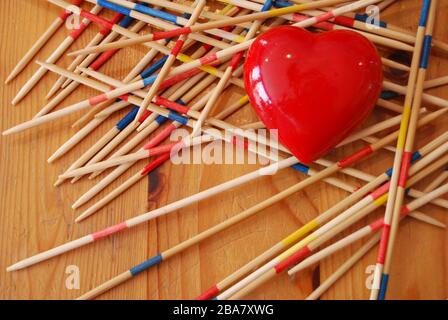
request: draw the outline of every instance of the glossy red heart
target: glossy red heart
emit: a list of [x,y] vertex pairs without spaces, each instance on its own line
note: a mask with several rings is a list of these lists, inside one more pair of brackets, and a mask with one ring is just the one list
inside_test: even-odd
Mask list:
[[249,49],[244,68],[244,77],[246,89],[253,107],[264,124],[270,129],[278,129],[278,140],[293,153],[302,162],[309,163],[321,157],[345,138],[368,116],[380,94],[382,83],[382,67],[381,60],[374,46],[364,37],[352,31],[334,31],[316,34],[297,27],[283,26],[268,31],[258,37]]

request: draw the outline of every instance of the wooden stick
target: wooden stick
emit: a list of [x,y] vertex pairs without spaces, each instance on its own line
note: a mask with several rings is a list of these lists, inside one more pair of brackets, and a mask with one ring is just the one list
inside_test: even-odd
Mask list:
[[[232,226],[250,217],[252,215],[244,215],[240,214],[233,217],[181,243],[170,249],[165,251],[158,255],[132,268],[127,271],[82,295],[78,300],[83,300],[92,299],[105,292],[117,286],[131,278],[155,266],[177,254],[181,253],[188,248]],[[127,277],[122,275],[128,273]]]
[[[141,105],[137,114],[136,119],[139,119],[143,114],[143,113],[156,95],[162,83],[168,75],[171,68],[176,59],[176,57],[181,50],[184,43],[187,39],[185,35],[181,35],[177,41],[174,47],[168,56],[167,60],[164,65],[162,69],[155,80],[152,84],[148,92]],[[186,25],[187,28],[195,24],[201,13],[206,3],[205,0],[196,0],[195,5],[195,9],[193,13],[190,17]]]
[[100,118],[96,118],[91,121],[63,144],[48,158],[47,163],[51,163],[61,157],[69,151],[100,125],[108,118],[106,117],[102,117]]
[[[48,63],[55,63],[64,53],[76,40],[80,35],[87,27],[90,23],[90,21],[84,18],[80,25],[80,29],[73,30],[68,37],[66,37],[56,50],[50,55],[46,61]],[[47,68],[40,67],[26,83],[22,87],[12,101],[12,104],[15,105],[21,101],[32,89],[47,72]],[[90,12],[92,14],[98,14],[103,8],[99,6],[95,6]]]
[[[214,297],[257,266],[297,241],[305,235],[328,222],[331,219],[335,219],[331,224],[327,224],[326,227],[320,230],[317,235],[324,233],[330,227],[340,222],[345,216],[349,216],[368,204],[379,200],[384,192],[384,189],[379,192],[371,193],[373,189],[377,188],[388,180],[390,176],[389,169],[385,173],[372,179],[365,185],[352,194],[297,230],[286,237],[270,249],[215,285],[209,289],[198,298],[203,299],[210,299]],[[427,163],[433,161],[438,155],[437,147],[448,138],[448,135],[443,135],[434,141],[430,143],[420,150],[422,155],[426,155],[425,158],[413,166],[412,173],[415,173],[422,169]],[[346,208],[343,214],[337,218],[334,216]],[[235,291],[236,287],[228,292],[226,296],[230,293]],[[245,281],[251,281],[255,276],[252,277]],[[304,240],[305,242],[313,238],[313,237]],[[356,200],[360,202],[355,204]],[[359,201],[363,196],[363,200]],[[370,193],[370,195],[364,196]]]
[[[194,137],[200,134],[202,125],[210,112],[212,108],[216,103],[223,90],[224,90],[228,81],[237,67],[240,61],[244,57],[240,51],[239,53],[235,54],[231,62],[227,67],[224,73],[224,75],[219,81],[216,87],[214,88],[209,100],[206,105],[202,111],[200,116],[197,120],[196,124],[193,128],[191,135]],[[248,31],[243,41],[247,41],[253,38],[263,22],[262,20],[256,20],[253,24]],[[264,12],[269,10],[272,5],[272,1],[266,1],[264,6],[260,10]]]
[[[33,58],[44,46],[60,28],[71,14],[64,10],[60,14],[49,27],[33,45],[22,58],[13,69],[7,78],[4,84],[7,84],[20,74]],[[84,0],[71,0],[72,4],[79,6]]]
[[[168,12],[162,11],[158,9],[146,7],[140,4],[135,4],[126,0],[114,0],[112,4],[103,4],[108,8],[115,11],[126,11],[127,15],[146,22],[149,24],[168,30],[176,29],[170,23],[189,28],[189,19]],[[212,30],[205,30],[205,33],[207,33],[214,37],[225,39],[236,42],[241,42],[243,39],[223,29],[216,29]],[[202,42],[219,47],[224,44],[222,42],[216,41],[209,37],[204,35],[200,37],[204,40]],[[92,3],[97,3],[97,0],[86,0]],[[201,10],[196,20],[203,14]],[[191,35],[193,37],[199,36],[197,35]],[[194,14],[194,10],[193,11],[190,16]],[[199,23],[195,22],[197,26]],[[198,8],[194,6],[194,9]]]
[[[31,120],[18,125],[3,132],[3,135],[7,135],[19,132],[54,120],[72,113],[78,111],[94,106],[105,101],[120,97],[121,96],[139,89],[143,87],[150,82],[154,81],[157,77],[149,77],[144,79],[111,91],[106,85],[95,82],[91,79],[86,79],[81,77],[77,77],[66,70],[62,70],[56,66],[45,63],[40,63],[47,68],[52,68],[55,72],[76,78],[78,82],[88,83],[97,89],[106,93],[100,95],[83,101],[52,113]],[[202,68],[216,75],[219,75],[219,71],[214,68],[208,67]],[[170,84],[173,79],[177,81],[175,77],[165,80]],[[245,86],[239,78],[237,84],[241,86]]]
[[[195,195],[185,200],[181,200],[164,207],[143,214],[106,229],[70,242],[50,250],[41,253],[10,266],[7,270],[11,271],[21,269],[31,265],[61,254],[92,242],[103,238],[107,236],[135,226],[163,215],[178,209],[186,203],[198,201],[203,197],[208,197],[214,194],[215,191],[221,192],[223,188],[230,186],[234,186],[235,181],[242,181],[237,179]],[[399,132],[397,131],[379,140],[374,144],[370,145],[339,161],[334,165],[327,168],[321,171],[317,174],[302,181],[298,184],[283,191],[275,196],[260,203],[251,210],[261,209],[267,207],[297,191],[352,165],[354,163],[362,159],[384,146],[397,139]],[[422,125],[448,110],[442,109],[423,118],[418,123]]]
[[448,76],[443,76],[445,77],[442,77],[430,80],[425,81],[423,88],[426,90],[427,89],[433,88],[446,85],[448,84]]
[[[400,171],[396,185],[395,200],[388,201],[389,211],[386,210],[384,221],[384,230],[390,229],[382,232],[381,242],[382,246],[378,257],[378,265],[383,264],[380,288],[378,295],[379,299],[384,300],[388,285],[389,276],[395,241],[398,231],[400,217],[404,200],[408,167],[410,160],[408,156],[413,151],[416,132],[416,127],[422,102],[423,87],[426,76],[426,71],[430,56],[432,33],[435,22],[435,18],[438,0],[431,0],[427,22],[424,45],[420,60],[420,64],[414,90],[414,96],[412,102],[408,127],[404,141],[404,145],[397,145],[397,152],[402,153],[401,166]],[[411,90],[408,86],[408,91]]]
[[[373,125],[367,128],[361,130],[351,135],[338,144],[337,147],[340,147],[369,136],[379,132],[390,128],[400,123],[403,115],[399,115],[394,117]],[[421,113],[422,113],[426,112],[426,110],[422,108]]]
[[[448,108],[448,101],[444,99],[425,93],[423,93],[422,96],[422,100],[427,103],[433,104],[439,107]],[[407,94],[408,90],[406,87],[398,85],[389,81],[384,81],[383,84],[383,88],[385,89],[394,91],[401,94]]]
[[445,168],[443,172],[433,179],[423,191],[423,192],[427,193],[427,192],[431,191],[441,185],[444,181],[448,179],[448,167],[446,168]]
[[[39,113],[33,118],[39,117],[46,114],[52,110],[79,87],[80,84],[77,82],[71,82],[39,111]],[[116,54],[119,51],[117,50],[103,52],[101,55],[95,54],[90,54],[80,65],[80,67],[88,67],[96,70],[100,68]],[[146,24],[142,22],[139,22],[130,28],[129,32],[139,32]],[[141,59],[147,61],[151,61],[158,52],[154,50],[150,51]],[[111,32],[103,41],[102,43],[108,43],[114,40],[119,34],[115,32]],[[132,20],[125,18],[119,23],[123,28],[127,28],[132,22]],[[75,74],[80,73],[76,70],[74,70]],[[85,74],[81,74],[81,76],[86,76]]]
[[[269,262],[217,297],[218,300],[228,299],[233,300],[238,299],[246,295],[262,284],[271,279],[296,263],[301,261],[307,257],[320,246],[374,210],[380,205],[385,204],[387,200],[387,194],[384,194],[381,198],[363,208],[342,222],[334,226],[329,230],[322,234],[311,234],[274,259]],[[437,166],[433,165],[421,172],[422,174],[415,176],[409,180],[409,186],[415,183],[431,172],[437,169]],[[424,204],[426,200],[430,199],[432,195],[426,197],[417,199],[414,206],[408,207],[408,211],[418,208],[418,204]],[[441,166],[448,161],[448,154],[443,160],[441,165],[439,160],[437,165]],[[381,219],[381,223],[375,223],[375,228],[379,228],[384,224]],[[440,193],[433,195],[440,196]]]
[[[206,190],[187,198],[174,202],[167,206],[157,209],[158,213],[168,212],[177,208],[181,208],[189,204],[196,202],[234,187],[261,176],[266,173],[288,167],[296,163],[296,159],[292,157],[279,163],[275,163],[267,167],[257,170],[233,180]],[[110,234],[109,232],[118,232],[125,228],[129,228],[137,224],[124,225],[122,222],[119,227],[109,228],[107,233],[104,231],[95,233],[81,238],[43,253],[23,261],[7,269],[10,271],[14,271],[61,254],[65,252],[87,244],[105,237]],[[134,219],[134,223],[138,223],[138,221]]]
[[[92,39],[87,45],[86,47],[94,46],[100,43],[110,32],[110,28],[102,28]],[[59,89],[65,81],[65,77],[60,77],[54,84],[50,90],[47,94],[45,98],[48,99],[54,95]],[[67,69],[71,71],[75,70],[75,68],[89,55],[81,55],[77,56]],[[123,16],[122,14],[116,13],[109,21],[114,24],[118,22]]]
[[[403,150],[408,129],[409,119],[411,111],[411,105],[413,101],[418,72],[418,68],[422,50],[426,27],[426,22],[429,11],[430,1],[424,0],[421,12],[421,17],[416,37],[416,44],[412,60],[411,71],[409,77],[406,96],[404,105],[403,118],[400,127],[400,137],[397,143],[397,151],[394,159],[393,174],[391,180],[390,194],[386,208],[384,222],[389,226],[391,222],[398,186],[398,182],[400,174],[400,169],[403,156]],[[378,255],[378,259],[375,270],[374,277],[374,283],[371,290],[371,299],[376,299],[378,295],[385,256],[383,252],[387,247],[388,235],[389,227],[386,227],[385,230],[382,242],[385,243],[381,246],[380,244],[381,255]]]
[[376,245],[380,238],[380,234],[377,233],[354,254],[347,260],[330,276],[315,289],[311,294],[306,297],[306,300],[316,300],[332,286],[349,270],[368,252]]
[[[258,20],[263,20],[277,16],[282,16],[287,14],[310,9],[314,9],[338,3],[347,2],[344,0],[323,0],[310,3],[298,5],[262,12],[227,19],[219,20],[193,26],[189,28],[179,28],[164,32],[158,32],[113,44],[113,43],[103,46],[99,46],[85,50],[80,50],[69,54],[75,55],[107,50],[121,47],[125,47],[133,45],[180,35],[183,34],[190,34],[196,32],[235,25],[239,23]],[[328,18],[326,20],[349,11],[354,11],[358,9],[381,1],[369,0],[361,0],[343,7],[337,8],[333,11],[325,14]],[[234,48],[230,48],[224,49],[229,51],[230,55],[246,49],[251,45],[252,41],[241,42],[240,47]],[[323,19],[324,15],[317,17],[313,17],[304,22],[300,22],[305,27],[312,25]]]
[[[76,169],[80,167],[92,158],[97,152],[114,138],[118,134],[124,130],[133,120],[137,111],[138,110],[134,109],[129,113],[96,142],[85,152],[69,167],[68,171]],[[60,185],[66,180],[60,177],[59,177],[55,183],[55,187]]]

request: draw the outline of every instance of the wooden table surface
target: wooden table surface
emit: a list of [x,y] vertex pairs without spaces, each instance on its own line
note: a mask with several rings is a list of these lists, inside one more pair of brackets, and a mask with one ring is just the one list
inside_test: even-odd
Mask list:
[[[74,212],[70,205],[98,180],[83,179],[74,185],[67,183],[55,189],[53,184],[59,174],[120,119],[120,114],[114,115],[65,156],[51,165],[46,160],[60,145],[76,132],[70,126],[82,114],[77,114],[19,134],[0,138],[2,162],[0,168],[0,299],[72,299],[159,252],[175,245],[286,188],[301,180],[305,176],[291,170],[284,170],[272,177],[265,177],[101,241],[17,272],[5,273],[6,266],[24,258],[68,241],[179,199],[254,170],[256,165],[178,165],[166,164],[86,221],[76,224],[73,220],[86,206]],[[265,210],[251,218],[195,246],[103,295],[100,299],[191,299],[259,254],[288,234],[345,197],[347,193],[324,183],[317,183]],[[448,231],[409,219],[400,228],[391,276],[389,299],[446,299],[448,295]],[[0,77],[2,84],[15,64],[55,18],[60,9],[41,0],[3,0],[0,4],[1,44],[0,55]],[[261,299],[302,299],[333,272],[360,247],[361,243],[356,243],[293,278],[283,275],[257,289],[246,298]],[[19,105],[13,107],[9,101],[38,67],[32,63],[11,85],[0,84],[2,130],[29,119],[45,104],[45,96],[57,77],[49,73]],[[367,268],[375,262],[376,252],[375,248],[324,295],[322,299],[367,299],[369,294],[365,284],[368,277]],[[421,0],[401,0],[381,14],[382,19],[412,31],[416,30]],[[117,78],[123,77],[145,52],[140,46],[120,51],[101,71]],[[393,154],[387,151],[382,151],[355,167],[377,176],[392,165]],[[422,146],[448,128],[447,115],[418,131],[418,146]],[[439,1],[434,38],[448,42],[448,1]],[[429,79],[448,74],[448,56],[435,51],[430,62]],[[86,205],[92,204],[143,167],[145,162],[141,161]],[[78,266],[80,273],[80,289],[66,289],[67,271],[68,266]],[[35,58],[44,60],[69,32],[63,28]],[[229,118],[232,123],[244,124],[257,120],[249,107]],[[60,107],[69,105],[93,95],[94,91],[82,87],[63,102]],[[428,204],[420,210],[448,224],[447,211]],[[242,95],[242,90],[230,89],[220,100],[218,110]],[[333,152],[328,158],[336,159],[353,152],[363,144],[358,142]],[[73,45],[73,49],[82,48],[99,29],[93,26]],[[393,115],[378,108],[370,117],[366,126]],[[346,232],[351,232],[384,213],[381,209]],[[446,87],[429,91],[435,95],[448,99]],[[58,64],[66,67],[71,59],[64,57]],[[417,186],[422,189],[438,172]],[[339,174],[344,181],[355,183],[359,182]]]

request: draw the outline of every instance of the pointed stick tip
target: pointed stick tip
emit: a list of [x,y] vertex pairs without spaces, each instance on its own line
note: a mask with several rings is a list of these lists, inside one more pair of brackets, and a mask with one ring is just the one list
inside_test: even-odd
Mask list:
[[79,199],[74,203],[73,202],[72,209],[74,209],[75,210],[80,207],[83,203],[82,197]]
[[80,55],[78,54],[82,54],[78,51],[72,51],[74,52],[70,52],[66,54],[66,55],[70,57]]
[[47,160],[48,163],[53,163],[53,162],[61,157],[61,154],[62,150],[57,150],[54,154],[50,156]]
[[6,271],[9,272],[17,271],[17,270],[21,269],[20,264],[20,262],[17,263],[12,265],[6,268]]
[[5,85],[10,83],[14,78],[13,74],[12,74],[10,75],[9,75],[7,79],[6,79],[4,83]]
[[47,163],[51,164],[52,163],[56,160],[57,156],[56,155],[52,155],[51,157],[47,159]]
[[54,187],[58,187],[62,184],[64,180],[59,178],[58,179],[53,185]]
[[57,89],[52,89],[54,90],[50,90],[45,97],[45,100],[48,100],[56,93]]
[[12,134],[13,132],[13,128],[9,129],[8,129],[2,132],[2,136],[6,136]]
[[76,182],[80,180],[80,177],[76,177],[72,178],[70,182],[71,184],[75,184]]
[[79,223],[81,222],[85,219],[84,214],[82,214],[75,219],[75,223]]

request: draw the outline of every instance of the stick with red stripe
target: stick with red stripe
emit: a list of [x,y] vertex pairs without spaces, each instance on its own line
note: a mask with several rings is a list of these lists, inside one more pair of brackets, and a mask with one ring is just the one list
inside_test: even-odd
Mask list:
[[[218,100],[228,81],[239,64],[241,59],[243,58],[243,52],[237,52],[233,57],[230,63],[226,69],[223,77],[219,81],[217,85],[214,89],[210,99],[202,111],[200,116],[197,121],[195,126],[194,126],[191,134],[193,137],[200,134],[201,130],[200,130],[203,124],[211,110]],[[246,41],[247,41],[253,38],[264,20],[256,20],[253,24],[248,31],[244,39]],[[267,11],[271,8],[272,4],[272,0],[266,0],[264,5],[262,9],[263,12]]]
[[[137,119],[142,116],[143,113],[156,95],[162,83],[168,75],[170,71],[171,67],[175,61],[177,56],[180,52],[187,38],[185,35],[181,35],[176,42],[167,59],[164,65],[153,84],[151,86],[148,93],[144,99],[137,114],[136,120]],[[188,27],[192,25],[196,22],[200,15],[206,3],[206,0],[197,0],[195,3],[195,9],[188,21],[187,26]]]
[[[248,49],[254,40],[250,40],[223,50],[217,52],[207,56],[184,64],[173,69],[170,73],[172,75],[176,74],[204,66],[209,64],[232,56],[237,53]],[[307,27],[320,22],[330,19],[348,12],[357,10],[366,6],[379,2],[381,0],[363,0],[344,6],[342,6],[320,16],[310,18],[301,22],[294,24],[294,26],[301,27]],[[259,13],[257,14],[265,14],[275,11],[270,9],[270,11]],[[309,5],[314,5],[323,2],[319,1]],[[277,10],[290,9],[288,8],[283,8]],[[146,38],[143,42],[147,41]]]
[[[85,59],[81,65],[84,67],[90,66],[90,68],[94,69],[98,69],[106,62],[113,57],[119,50],[112,50],[110,51],[104,51],[101,55],[95,54],[91,54]],[[45,110],[51,110],[59,104],[68,96],[78,88],[79,84],[75,82],[67,82],[71,79],[68,79],[65,86],[61,92],[59,93],[50,101],[42,108]],[[127,31],[133,34],[139,31],[147,25],[143,22],[138,22]],[[125,30],[130,26],[133,21],[133,19],[126,17],[119,23],[119,26]],[[121,34],[113,31],[104,39],[102,43],[109,43],[117,38]],[[107,28],[106,22],[102,27]],[[126,37],[122,37],[119,39],[126,39]],[[77,73],[76,69],[74,73]],[[148,56],[150,53],[148,51]],[[145,56],[143,59],[147,58]]]
[[[366,157],[385,146],[396,139],[399,132],[397,131],[379,140],[375,143],[363,148],[349,156],[344,158],[333,165],[321,171],[317,174],[302,181],[300,183],[285,190],[273,198],[260,203],[256,208],[262,209],[290,195],[345,168],[347,168],[358,161]],[[95,241],[95,237],[88,235],[60,246],[21,261],[6,269],[10,271],[21,269],[50,258],[61,254]],[[183,202],[179,201],[167,206],[151,211],[128,220],[120,224],[106,229],[106,231],[100,231],[100,234],[104,234],[109,235],[140,224],[166,214]],[[434,113],[418,121],[420,126],[428,122],[434,115]],[[154,108],[153,111],[160,112],[159,108]],[[445,110],[439,110],[439,114]],[[124,166],[126,171],[128,167]]]
[[[109,23],[104,19],[96,15],[94,15],[76,6],[71,5],[65,1],[61,0],[47,0],[50,2],[74,13],[90,20],[95,23],[109,28],[113,31],[117,32],[123,35],[127,36],[126,31],[118,25]],[[120,10],[115,10],[129,17],[131,17],[151,25],[167,30],[166,32],[170,32],[173,30],[177,29],[175,25],[152,17],[142,13],[133,11],[122,7]],[[203,34],[194,33],[187,36],[193,40],[212,45],[222,49],[230,47],[230,45],[224,42]],[[97,46],[90,48],[81,50],[80,54],[84,54],[98,52],[102,52],[94,49],[98,47]],[[109,8],[112,4],[106,1],[101,1],[101,6]],[[236,36],[229,34],[223,30],[216,30],[219,32],[234,38]],[[69,56],[77,55],[78,54],[70,53]],[[107,50],[118,49],[109,47]],[[171,36],[164,39],[172,38]]]
[[[87,202],[131,167],[135,163],[129,163],[119,166],[92,188],[84,194],[73,204],[72,208],[76,208]],[[179,94],[184,94],[182,97],[183,102],[187,102],[192,100],[208,86],[214,79],[214,77],[210,76],[206,78],[198,84],[195,85],[200,75],[199,75],[190,79],[177,91],[172,94],[169,98],[174,100],[180,98]],[[139,133],[110,157],[113,158],[127,153],[140,143],[163,123],[167,118],[153,114],[148,116],[151,117],[155,117],[153,124],[149,126]],[[192,109],[198,108],[206,104],[199,101],[192,106]],[[171,126],[167,126],[164,130],[160,132],[160,135],[164,134]],[[192,90],[188,91],[191,86],[195,86]],[[154,141],[158,135],[151,141]],[[97,172],[95,175],[99,174],[101,172]]]
[[[67,86],[60,92],[39,111],[38,115],[40,116],[46,114],[52,110],[71,94],[78,88],[80,84],[75,81],[67,84]],[[106,51],[99,55],[97,54],[91,54],[83,61],[81,65],[88,67],[92,70],[97,70],[100,68],[116,54],[120,50],[112,50],[110,51]],[[140,31],[144,27],[146,23],[138,22],[128,31],[131,32],[136,32]],[[116,38],[119,34],[112,32],[103,40],[103,43],[107,43],[111,41]],[[132,20],[125,18],[120,22],[120,26],[126,27],[130,25]],[[147,53],[143,59],[147,58],[152,59],[157,53],[156,51],[152,51]],[[78,74],[77,70],[73,71]]]
[[416,82],[418,73],[418,68],[421,58],[424,41],[426,26],[430,8],[431,0],[424,0],[422,5],[419,25],[416,37],[416,45],[412,60],[411,70],[408,81],[407,90],[403,110],[403,116],[400,127],[400,133],[397,144],[393,167],[393,173],[391,180],[390,195],[388,199],[384,217],[385,226],[382,231],[382,236],[378,253],[376,266],[374,274],[374,279],[370,297],[371,300],[377,300],[381,282],[381,276],[385,260],[385,256],[388,244],[387,243],[389,239],[390,225],[392,221],[393,213],[397,195],[397,191],[400,178],[402,163],[407,163],[407,157],[404,151],[410,118],[412,102],[414,98]]
[[[99,286],[82,295],[77,299],[82,300],[92,299],[109,290],[119,285],[145,271],[182,252],[192,246],[228,228],[245,219],[249,218],[251,214],[244,215],[240,214],[229,219],[209,229],[204,231],[193,237],[155,256],[119,275]],[[431,195],[431,199],[429,196],[424,199],[427,202],[440,196],[440,191],[439,193]],[[214,292],[208,292],[208,296],[212,297],[216,295]],[[412,210],[418,208],[415,205]],[[420,199],[420,204],[423,202]]]
[[[403,154],[395,199],[393,203],[393,209],[391,218],[386,221],[381,241],[382,245],[381,250],[385,250],[385,252],[379,252],[379,257],[385,257],[385,261],[383,261],[384,267],[381,278],[380,290],[378,297],[380,300],[384,300],[386,295],[387,290],[395,240],[397,235],[401,210],[406,190],[406,183],[410,162],[410,156],[414,147],[417,124],[422,101],[423,88],[430,56],[433,27],[435,23],[435,17],[437,9],[438,0],[432,0],[431,2],[420,62],[414,93],[410,115],[409,124],[409,129],[407,130]],[[404,147],[397,145],[397,150]],[[390,229],[390,233],[386,232],[386,228]],[[413,90],[413,88],[408,87],[408,90]]]
[[[64,10],[60,14],[50,26],[33,45],[22,58],[13,69],[7,78],[4,84],[7,84],[20,74],[33,58],[37,54],[59,29],[63,25],[67,19],[72,13]],[[71,0],[73,5],[79,6],[84,0]]]
[[[348,215],[352,214],[361,208],[375,201],[386,191],[387,185],[387,181],[392,173],[388,170],[384,173],[376,177],[371,176],[367,178],[368,183],[356,190],[350,195],[298,229],[290,234],[271,248],[213,286],[198,297],[200,300],[211,299],[229,287],[237,280],[241,278],[266,260],[271,258],[302,238],[310,232],[322,226],[330,220],[335,218],[336,214],[351,206],[353,208],[344,211],[344,215]],[[435,152],[433,151],[448,139],[448,134],[445,134],[432,141],[415,153],[414,159],[419,159],[419,157],[425,156],[425,158],[413,167],[414,172],[417,172],[439,156],[439,151]],[[408,193],[413,196],[422,196],[423,194],[411,189]],[[326,229],[321,229],[320,234],[329,229],[327,224]],[[354,169],[350,169],[351,172],[343,172],[347,174],[353,174]],[[331,224],[339,223],[340,217]],[[385,187],[380,186],[386,183]],[[311,173],[316,174],[317,172]],[[364,197],[362,201],[360,201]]]
[[[3,132],[2,135],[8,135],[22,131],[54,120],[84,109],[98,105],[106,101],[118,98],[127,101],[130,97],[128,93],[138,90],[154,82],[157,76],[150,76],[139,81],[117,88],[106,87],[101,83],[95,81],[93,86],[104,93],[62,109],[22,123]],[[178,75],[165,80],[161,85],[163,89],[185,79]],[[58,69],[58,73],[68,76],[76,77],[78,75],[75,75],[66,70]],[[77,79],[83,83],[87,82],[90,86],[93,80],[81,77]],[[40,63],[47,68],[52,68],[56,70],[57,66],[44,63]],[[241,79],[236,79],[237,83],[243,85]],[[190,76],[192,72],[188,72],[185,76]],[[216,69],[213,67],[213,72],[217,74]]]
[[[273,17],[282,16],[287,14],[305,10],[314,9],[341,3],[347,1],[343,0],[322,0],[298,5],[245,15],[232,18],[219,20],[187,27],[178,28],[168,31],[157,32],[147,35],[138,37],[134,39],[127,40],[117,43],[113,43],[103,46],[99,46],[70,53],[75,55],[107,50],[120,47],[126,47],[137,44],[169,38],[176,36],[192,34],[203,31],[229,26],[233,26],[245,22],[260,20],[265,20]],[[338,8],[328,13],[325,13],[318,17],[314,17],[307,21],[310,25],[333,18],[335,16],[349,11],[353,11],[365,6],[382,1],[380,0],[360,0],[353,4]],[[238,51],[247,50],[253,41],[246,41],[239,44],[243,47]],[[234,51],[231,55],[238,52]]]
[[[410,36],[397,31],[383,28],[369,28],[368,24],[361,22],[349,17],[339,16],[332,19],[332,22],[319,23],[314,26],[320,28],[327,30],[346,30],[349,28],[354,28],[354,31],[363,35],[371,41],[375,43],[381,44],[394,49],[413,52],[413,47],[407,43],[403,43],[403,41],[412,43],[414,39]],[[319,10],[309,10],[301,14],[295,13],[282,17],[290,21],[297,22],[307,19],[310,16],[316,16],[326,13]],[[228,2],[256,11],[260,11],[262,6],[253,2],[236,0]],[[275,6],[280,7],[288,7],[292,5],[291,3],[282,1],[275,2]]]
[[[111,151],[137,128],[143,121],[147,121],[153,124],[157,120],[159,116],[155,114],[150,115],[149,113],[145,113],[142,117],[137,119],[138,121],[131,123],[126,129],[121,132],[119,136],[102,150],[86,164],[86,166],[95,164],[105,158]],[[198,50],[194,52],[192,56],[201,56],[207,52],[207,47],[201,46]],[[87,70],[84,70],[83,72],[94,77],[98,75],[98,73]],[[173,84],[182,78],[179,78],[172,82]],[[167,82],[162,82],[163,88]],[[113,78],[107,77],[105,78],[110,80]],[[116,84],[122,85],[122,83],[116,82]],[[159,118],[159,122],[162,122],[162,118]],[[141,96],[144,97],[145,93]],[[101,170],[97,173],[100,174]],[[174,90],[177,87],[173,87]],[[95,174],[92,178],[96,176]],[[178,93],[175,94],[178,95]]]
[[[289,268],[305,259],[313,252],[317,250],[320,246],[333,238],[341,232],[372,212],[380,205],[386,203],[388,193],[384,194],[375,201],[363,208],[347,219],[322,234],[317,232],[319,229],[272,260],[217,297],[218,301],[226,299],[232,300],[239,299],[251,292],[262,284],[268,281]],[[409,180],[409,185],[413,185],[434,171],[439,167],[444,165],[448,160],[448,156],[445,156],[442,161],[438,161],[431,166],[426,168]],[[379,227],[378,222],[375,226],[375,228]]]
[[[107,37],[111,30],[107,27],[103,27],[90,41],[85,47],[90,47],[94,46],[98,44],[106,37]],[[45,98],[48,99],[54,95],[61,87],[66,80],[64,77],[60,77],[54,84],[47,94]],[[76,57],[66,70],[72,71],[76,69],[76,67],[89,55],[81,55]],[[123,16],[122,14],[116,12],[109,21],[114,24],[118,22]]]
[[[48,63],[54,63],[59,60],[59,59],[70,46],[75,42],[88,26],[90,24],[90,20],[84,19],[80,24],[79,28],[73,30],[50,56],[46,61]],[[12,101],[13,106],[14,105],[21,101],[32,89],[47,72],[47,68],[40,67],[26,83],[25,83]],[[92,14],[98,14],[103,8],[99,6],[95,6],[90,12]]]
[[[288,275],[291,276],[315,264],[338,251],[371,234],[375,233],[383,228],[384,224],[383,218],[380,218],[339,241],[321,250],[315,254],[304,260],[288,271]],[[446,184],[420,198],[417,199],[402,207],[400,215],[400,220],[412,214],[413,211],[435,199],[442,196],[448,192],[448,184]],[[375,241],[374,244],[378,243],[380,239],[380,234],[376,234],[374,237]]]

